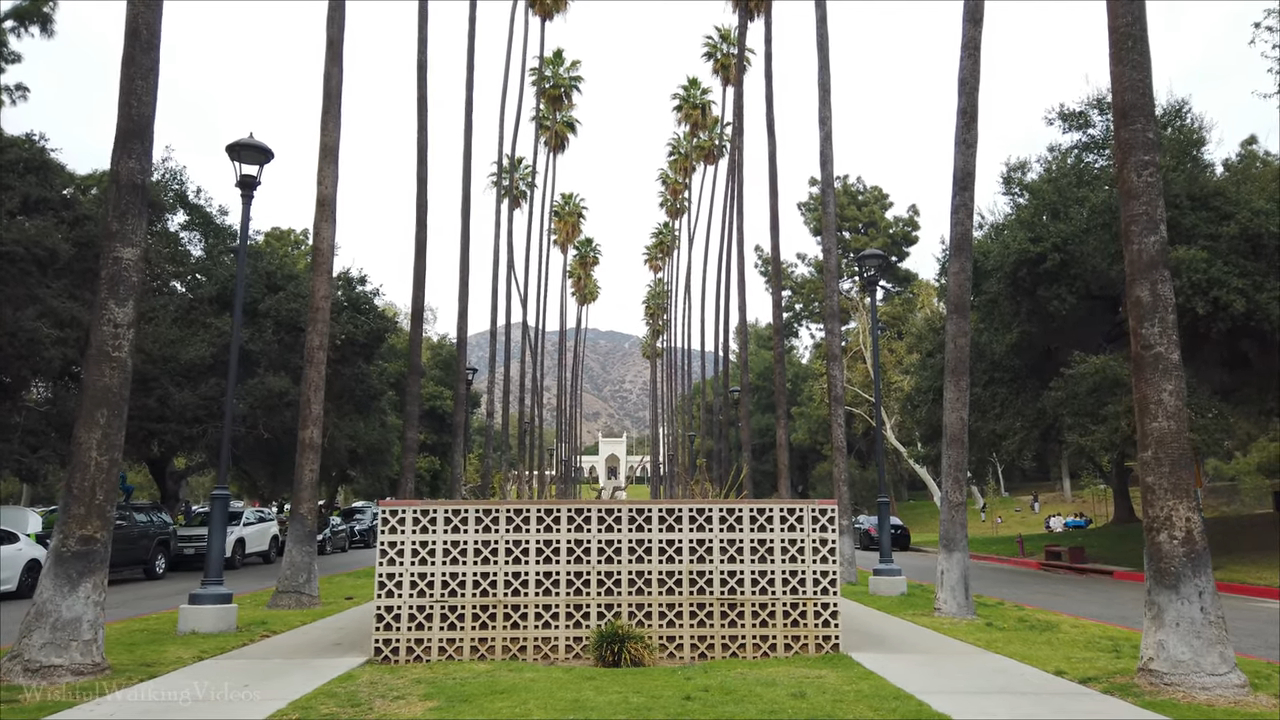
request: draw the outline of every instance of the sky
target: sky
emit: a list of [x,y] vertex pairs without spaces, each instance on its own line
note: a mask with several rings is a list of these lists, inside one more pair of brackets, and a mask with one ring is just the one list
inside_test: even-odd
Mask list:
[[[583,88],[576,111],[582,128],[559,163],[557,190],[578,192],[589,209],[584,231],[601,245],[600,298],[590,315],[591,327],[641,334],[641,301],[648,276],[640,259],[650,231],[659,219],[656,178],[675,127],[669,97],[689,74],[713,81],[700,57],[702,36],[736,20],[721,0],[669,2],[575,1],[567,16],[547,25],[546,51],[559,47],[582,62]],[[236,208],[238,195],[224,146],[252,132],[276,151],[253,206],[253,227],[311,227],[314,212],[326,3],[314,2],[187,1],[166,3],[155,145],[158,153],[167,146],[217,202]],[[901,212],[912,203],[920,207],[920,241],[907,265],[932,278],[948,226],[961,17],[960,2],[834,2],[829,3],[835,170],[885,188]],[[337,226],[337,266],[362,268],[390,301],[406,308],[410,301],[414,231],[416,2],[348,2]],[[984,29],[976,196],[980,210],[996,203],[999,173],[1007,158],[1036,154],[1054,137],[1042,121],[1047,109],[1109,85],[1105,6],[1096,2],[988,2]],[[80,172],[108,166],[112,152],[125,3],[63,0],[54,41],[20,40],[25,61],[5,77],[31,86],[30,101],[0,115],[5,132],[43,131],[68,165]],[[1275,151],[1280,133],[1275,105],[1252,95],[1269,86],[1265,62],[1249,44],[1252,23],[1271,2],[1148,2],[1156,95],[1182,94],[1217,124],[1215,155],[1222,157],[1252,132]],[[457,319],[467,2],[430,2],[429,59],[429,209],[426,301],[437,313],[436,331],[455,334]],[[774,68],[782,252],[818,252],[796,209],[818,169],[816,49],[813,3],[779,0],[774,9]],[[497,152],[498,114],[511,2],[479,2],[475,64],[469,334],[488,328],[495,197],[485,186]],[[747,41],[758,53],[744,92],[746,247],[768,246],[768,186],[764,116],[762,24],[753,24]],[[752,271],[748,273],[748,315],[767,322],[771,308],[763,281]],[[507,117],[507,151],[514,111],[524,4],[519,3]],[[526,94],[518,154],[531,155],[530,97]],[[536,64],[538,22],[531,22],[528,54]],[[518,214],[517,253],[523,253],[524,219]]]

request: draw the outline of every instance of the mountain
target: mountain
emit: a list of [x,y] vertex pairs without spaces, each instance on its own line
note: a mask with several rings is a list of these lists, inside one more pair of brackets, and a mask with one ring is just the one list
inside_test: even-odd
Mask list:
[[[598,431],[610,436],[618,436],[623,432],[647,435],[649,419],[649,366],[640,353],[641,337],[608,330],[588,329],[583,331],[586,347],[583,369],[583,439],[586,444],[594,442]],[[547,424],[554,428],[555,384],[558,353],[559,331],[547,333],[546,381],[544,397]],[[487,388],[488,353],[488,331],[469,335],[467,342],[469,364],[479,369],[473,387],[483,394]],[[514,424],[518,397],[520,348],[523,341],[522,325],[515,323],[512,327],[512,363],[511,404]],[[504,371],[502,339],[505,327],[499,327],[495,409],[499,420],[501,412],[501,390]],[[566,354],[572,356],[574,334],[572,330],[566,332]],[[712,374],[716,355],[708,351],[706,355],[708,375]],[[694,379],[699,378],[698,350],[692,352]]]

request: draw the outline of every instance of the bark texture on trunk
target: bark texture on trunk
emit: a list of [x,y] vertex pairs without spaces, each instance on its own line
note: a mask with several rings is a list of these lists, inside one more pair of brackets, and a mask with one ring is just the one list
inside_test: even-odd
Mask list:
[[1059,459],[1060,463],[1060,477],[1062,493],[1066,502],[1071,502],[1073,498],[1070,473],[1070,462],[1069,453],[1065,441],[1061,447]]
[[415,223],[412,287],[409,334],[409,362],[404,393],[403,429],[400,476],[396,496],[401,499],[413,499],[416,495],[416,463],[419,445],[419,421],[423,370],[422,361],[422,343],[425,302],[425,284],[427,245],[428,201],[428,0],[418,0],[416,76],[416,99],[417,121]]
[[[342,104],[345,23],[345,0],[331,0],[328,4],[317,182],[311,262],[311,284],[300,396],[298,439],[289,523],[289,535],[298,538],[311,536],[318,524],[319,471],[323,446],[324,409],[327,355],[330,335],[330,314],[334,285],[333,268],[336,239],[336,205],[338,185]],[[317,546],[312,542],[287,543],[275,591],[268,603],[268,608],[289,609],[319,606],[320,601],[316,560]]]
[[838,240],[836,232],[836,211],[831,90],[830,52],[828,34],[827,6],[825,0],[815,0],[815,12],[818,78],[818,113],[820,161],[820,190],[824,297],[823,308],[825,356],[832,452],[832,484],[838,509],[838,534],[840,577],[842,583],[857,583],[857,573],[852,506],[847,475],[847,452],[843,339],[840,303],[840,287],[841,273]]
[[1110,523],[1123,524],[1141,522],[1135,510],[1130,492],[1131,469],[1124,466],[1124,455],[1117,455],[1112,464],[1112,474],[1111,486],[1113,493],[1113,513]]
[[98,286],[72,438],[70,463],[60,492],[60,519],[32,605],[22,621],[16,642],[0,663],[0,675],[6,683],[48,685],[92,678],[110,670],[104,652],[104,619],[109,558],[131,385],[139,296],[143,278],[159,74],[163,3],[131,0],[126,4],[116,129],[107,190],[107,217],[101,252]]
[[772,2],[765,5],[764,16],[764,66],[766,129],[768,157],[770,222],[770,281],[772,293],[773,355],[773,374],[775,414],[776,496],[782,499],[790,498],[792,494],[789,470],[789,436],[788,427],[789,413],[785,369],[786,353],[782,293],[782,266],[781,262],[777,148],[774,107],[772,34]]
[[1107,5],[1117,181],[1121,210],[1121,234],[1125,263],[1125,304],[1128,312],[1139,471],[1143,487],[1146,593],[1143,631],[1137,675],[1141,681],[1194,696],[1241,696],[1249,693],[1249,682],[1237,667],[1214,578],[1204,524],[1196,505],[1193,456],[1189,436],[1185,378],[1180,351],[1174,290],[1171,275],[1145,3],[1108,0]]
[[955,132],[945,322],[945,347],[943,397],[943,424],[939,550],[935,590],[935,614],[947,617],[971,617],[975,614],[969,575],[968,529],[965,496],[968,483],[971,316],[976,159],[978,143],[979,97],[984,0],[966,0],[963,6],[961,47],[958,76],[958,97]]
[[477,0],[470,0],[469,5],[467,51],[465,83],[464,130],[462,161],[460,237],[459,258],[459,293],[457,329],[455,341],[457,362],[454,390],[452,441],[453,446],[450,491],[450,497],[456,501],[462,498],[465,464],[468,451],[467,416],[470,410],[468,384],[466,374],[469,291],[472,138],[473,134],[475,57]]

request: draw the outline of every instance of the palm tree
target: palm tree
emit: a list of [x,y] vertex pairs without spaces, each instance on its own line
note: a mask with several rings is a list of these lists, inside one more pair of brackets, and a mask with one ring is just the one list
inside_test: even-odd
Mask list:
[[569,271],[569,280],[576,307],[574,345],[571,365],[569,391],[569,414],[570,438],[569,457],[574,458],[580,456],[581,428],[579,418],[581,410],[581,381],[580,366],[585,339],[582,334],[583,330],[583,316],[594,280],[594,271],[599,262],[600,252],[598,244],[591,237],[581,237],[573,245],[574,256]]
[[1145,3],[1107,1],[1114,132],[1113,137],[1126,276],[1125,303],[1128,318],[1139,475],[1144,479],[1143,491],[1146,591],[1144,623],[1137,675],[1141,680],[1197,696],[1244,696],[1250,692],[1249,682],[1237,667],[1214,577],[1202,516],[1197,510],[1193,478],[1194,464],[1189,435],[1185,376],[1181,356],[1174,290],[1169,265],[1169,253]]
[[397,496],[402,499],[412,499],[416,494],[415,484],[419,441],[419,419],[423,370],[422,361],[422,341],[425,304],[425,284],[427,241],[428,197],[428,0],[418,0],[416,78],[417,100],[417,139],[414,253],[409,334],[409,358],[403,402],[403,429],[400,473]]
[[746,38],[749,21],[758,15],[763,9],[761,2],[734,0],[738,15],[738,44],[735,63],[734,130],[736,161],[736,236],[738,308],[738,357],[740,394],[739,415],[742,473],[742,493],[748,499],[755,497],[751,469],[750,387],[747,312],[746,304],[744,175],[744,87]]
[[[330,312],[333,290],[333,268],[336,233],[336,208],[341,129],[345,22],[345,0],[329,0],[327,14],[317,183],[311,263],[311,284],[300,393],[298,437],[291,501],[293,506],[288,529],[297,537],[310,537],[318,523],[319,468],[323,444],[325,382],[330,329]],[[275,591],[268,603],[268,608],[287,609],[315,607],[320,604],[315,542],[287,543]]]
[[786,351],[783,322],[782,281],[778,195],[777,158],[773,84],[772,25],[772,1],[764,3],[764,69],[766,126],[769,182],[770,236],[770,284],[772,305],[773,367],[775,418],[776,489],[777,497],[785,499],[790,497],[788,411],[785,365]]
[[37,587],[33,605],[22,620],[16,642],[0,663],[0,675],[6,683],[43,684],[71,682],[95,677],[110,670],[104,652],[103,633],[109,553],[117,491],[112,479],[120,467],[131,385],[138,296],[144,277],[143,255],[149,218],[148,187],[151,176],[160,58],[163,3],[150,0],[129,0],[126,5],[116,132],[108,180],[106,225],[101,247],[98,294],[93,311],[76,419],[71,440],[70,464],[62,486],[62,521],[50,547],[49,561]]
[[[512,461],[507,457],[509,434],[512,357],[511,339],[512,321],[512,292],[516,277],[514,235],[514,212],[526,203],[524,198],[517,199],[526,185],[522,185],[521,170],[527,177],[527,187],[532,187],[532,168],[519,156],[523,169],[516,168],[508,174],[509,182],[504,183],[507,206],[507,267],[505,297],[503,395],[502,435],[503,439],[502,455],[503,459],[502,468],[504,475],[512,471]],[[530,11],[526,3],[524,15],[523,32],[516,110],[512,130],[511,157],[518,146],[520,123],[523,107],[529,31]],[[524,386],[522,381],[518,401],[516,461],[522,464],[525,437],[524,426]],[[521,323],[522,368],[523,373],[523,354],[529,343],[528,325]],[[525,307],[528,288],[516,288],[521,295],[521,306]],[[529,260],[526,254],[526,269]]]
[[[556,396],[556,430],[559,445],[566,448],[569,444],[569,418],[565,385],[568,366],[566,354],[567,333],[568,268],[569,252],[581,236],[587,209],[580,196],[575,193],[562,193],[553,206],[551,227],[553,240],[562,257],[560,308],[560,331],[558,339],[558,370]],[[561,476],[560,489],[562,499],[568,487],[568,479]],[[567,450],[561,450],[562,457],[568,457]]]
[[[488,361],[485,402],[485,429],[480,480],[480,496],[487,499],[491,497],[492,489],[493,457],[497,358],[497,333],[501,244],[501,214],[504,194],[497,191],[495,198],[491,283]],[[504,154],[506,108],[516,16],[519,0],[512,0],[509,23],[505,63],[500,102],[497,153],[496,163],[501,164]],[[502,428],[502,448],[499,469],[505,471],[506,448],[509,443],[507,432],[508,419],[504,397]],[[506,333],[509,350],[509,328]],[[504,363],[504,376],[508,373]]]
[[[540,353],[540,339],[543,335],[541,304],[543,294],[541,290],[542,268],[542,230],[540,227],[536,278],[539,288],[534,297],[539,304],[535,309],[534,317],[539,326],[533,329],[533,338],[528,342],[522,343],[520,367],[520,397],[524,397],[526,381],[530,381],[529,417],[531,422],[538,413],[536,441],[529,437],[527,444],[527,468],[542,468],[541,440],[543,436],[540,414],[542,399],[540,386],[536,391]],[[528,0],[527,9],[540,19],[538,66],[529,71],[534,89],[534,107],[531,116],[535,123],[534,143],[531,162],[536,185],[538,152],[543,139],[541,130],[542,112],[542,86],[545,73],[545,40],[547,23],[568,12],[569,0]],[[527,214],[524,279],[524,303],[522,307],[522,325],[528,333],[529,294],[531,289],[529,273],[532,254],[532,236],[534,214]],[[538,215],[540,225],[545,217],[547,188],[544,179],[542,208]],[[526,371],[526,356],[528,356],[533,373],[531,380]],[[524,418],[517,418],[520,432],[524,432]],[[520,413],[525,411],[524,402],[520,400]]]
[[831,92],[830,55],[826,0],[815,0],[815,17],[818,66],[818,98],[820,189],[822,236],[824,342],[827,365],[827,381],[831,441],[832,483],[837,504],[840,582],[857,582],[857,574],[852,521],[852,505],[848,486],[844,365],[840,291],[841,271],[838,239],[836,231],[836,211]]
[[[643,304],[644,318],[647,330],[641,345],[642,356],[650,362],[650,446],[651,492],[656,500],[666,496],[661,483],[654,482],[655,472],[661,461],[659,398],[658,366],[657,362],[663,351],[659,339],[665,330],[663,326],[666,315],[666,291],[665,284],[660,276],[661,268],[655,273],[648,286]],[[658,266],[650,265],[651,270]]]
[[466,371],[469,298],[470,223],[471,217],[471,173],[474,101],[475,43],[477,0],[470,0],[469,5],[464,114],[464,127],[461,188],[461,219],[460,224],[458,314],[456,340],[457,364],[455,378],[452,419],[453,431],[452,443],[453,447],[450,496],[455,500],[461,500],[465,459],[469,448],[466,433],[470,403]]
[[973,617],[974,607],[970,586],[966,497],[969,463],[969,424],[972,258],[982,30],[984,18],[984,0],[966,0],[964,4],[958,86],[958,100],[954,148],[950,241],[948,254],[943,399],[942,482],[939,531],[939,551],[935,592],[935,613],[948,617]]

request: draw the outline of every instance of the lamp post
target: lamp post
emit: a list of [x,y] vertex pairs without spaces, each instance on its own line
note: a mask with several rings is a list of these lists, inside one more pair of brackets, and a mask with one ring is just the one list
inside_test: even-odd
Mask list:
[[[879,578],[895,578],[895,580],[882,580],[877,584],[894,586],[893,594],[905,593],[905,579],[901,568],[894,563],[892,552],[890,505],[885,472],[884,439],[879,348],[879,325],[877,303],[878,286],[883,268],[887,265],[889,258],[884,252],[874,249],[866,249],[855,258],[864,291],[869,295],[873,380],[873,408],[875,419],[875,446],[878,487],[877,501],[879,562],[872,570],[873,584]],[[899,586],[902,592],[896,591]]]
[[674,499],[676,494],[676,474],[675,454],[673,450],[667,453],[667,466],[668,479],[666,491],[664,494],[664,499]]
[[696,439],[698,435],[694,432],[688,432],[687,436],[689,444],[690,454],[690,482],[692,483],[696,474],[697,466],[695,451]]
[[[556,448],[554,444],[546,449],[548,458],[547,466],[548,472],[554,471],[555,465],[555,460]],[[550,479],[548,479],[546,485],[550,488]],[[539,499],[545,499],[544,497]]]
[[471,416],[470,405],[470,396],[472,389],[474,379],[479,369],[473,366],[469,366],[465,368],[467,397],[465,401],[466,407],[466,414],[464,420],[464,437],[463,458],[463,464],[464,476],[466,475],[470,446],[470,420]]
[[231,442],[241,336],[247,265],[247,252],[252,201],[259,186],[264,166],[274,160],[274,152],[250,133],[248,137],[228,144],[225,150],[232,164],[242,201],[241,223],[237,253],[231,336],[218,467],[215,486],[211,492],[203,578],[199,588],[189,593],[188,602],[179,612],[179,632],[229,632],[236,630],[236,607],[233,602],[233,593],[224,583],[224,565],[230,497],[228,480],[231,457]]

